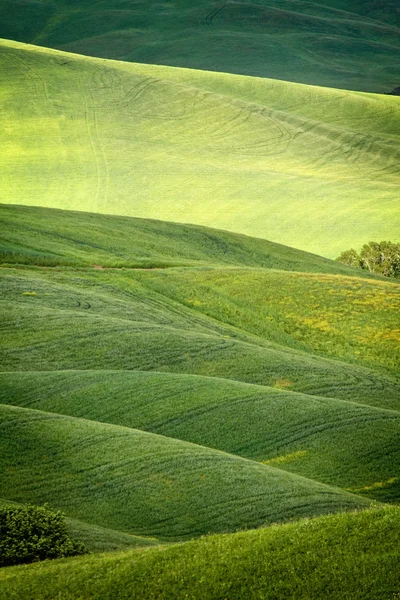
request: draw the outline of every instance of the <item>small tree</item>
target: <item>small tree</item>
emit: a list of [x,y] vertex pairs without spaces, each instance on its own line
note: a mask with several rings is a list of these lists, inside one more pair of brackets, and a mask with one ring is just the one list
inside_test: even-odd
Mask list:
[[72,556],[85,553],[87,551],[83,543],[70,539],[62,513],[58,511],[51,511],[47,505],[41,507],[29,505],[25,507],[13,506],[0,508],[0,566],[7,566],[38,561],[46,559]]
[[344,251],[336,260],[340,262],[349,266],[358,267],[362,266],[361,265],[361,259],[358,253],[352,247],[352,249]]
[[379,243],[375,242],[370,242],[362,247],[360,255],[362,266],[371,272],[380,273],[389,277],[400,277],[400,244],[395,244],[391,242],[383,241]]

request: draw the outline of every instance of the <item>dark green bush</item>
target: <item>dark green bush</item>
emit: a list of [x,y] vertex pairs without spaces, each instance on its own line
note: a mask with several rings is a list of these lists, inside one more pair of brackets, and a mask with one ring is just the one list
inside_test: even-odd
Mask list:
[[84,544],[70,539],[62,513],[58,511],[52,511],[46,506],[41,507],[29,505],[25,507],[0,507],[0,566],[7,566],[55,558],[72,556],[82,554],[86,552]]

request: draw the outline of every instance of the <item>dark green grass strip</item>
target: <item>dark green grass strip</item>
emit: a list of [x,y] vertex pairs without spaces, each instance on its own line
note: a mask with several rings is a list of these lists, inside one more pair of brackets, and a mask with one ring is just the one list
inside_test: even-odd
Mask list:
[[2,0],[0,36],[96,56],[141,62],[162,64],[270,77],[315,84],[373,91],[389,91],[397,75],[398,40],[396,36],[399,18],[395,0],[382,2],[357,0],[349,4],[343,0],[325,0],[311,3],[294,0],[260,0],[256,2],[212,2],[208,0],[182,0],[178,3],[159,3],[154,0],[127,3],[123,0],[91,3],[74,3],[57,0],[43,2]]
[[399,498],[396,483],[400,476],[400,413],[335,399],[310,396],[276,388],[262,387],[224,379],[178,374],[123,371],[95,371],[0,373],[0,403],[13,405],[139,429],[187,441],[259,461],[270,461],[271,465],[332,485],[357,490],[364,495],[377,496],[380,500],[395,501]]
[[368,500],[281,470],[204,447],[137,430],[14,407],[1,405],[0,451],[2,475],[0,486],[0,496],[20,503],[47,503],[64,511],[66,515],[86,522],[138,535],[174,540],[197,536],[205,533],[231,531],[318,514],[369,505]]

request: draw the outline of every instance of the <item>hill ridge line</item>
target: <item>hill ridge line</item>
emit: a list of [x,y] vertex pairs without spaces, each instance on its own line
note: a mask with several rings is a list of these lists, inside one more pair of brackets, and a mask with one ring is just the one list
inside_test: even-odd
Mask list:
[[[6,38],[0,38],[0,46],[9,47],[22,51],[26,49],[45,55],[49,53],[59,56],[68,56],[78,61],[84,62],[89,61],[95,64],[101,63],[118,67],[123,71],[131,73],[137,71],[153,70],[160,74],[163,72],[187,72],[195,76],[204,73],[214,78],[222,77],[231,79],[244,80],[256,80],[267,83],[273,82],[284,87],[324,90],[329,93],[338,94],[342,93],[366,97],[386,98],[388,94],[354,90],[303,83],[280,79],[219,71],[186,67],[173,66],[161,64],[126,61],[115,59],[105,58],[77,53],[29,43],[21,42]],[[203,89],[191,84],[187,84],[174,81],[167,77],[158,76],[154,75],[149,77],[155,81],[167,81],[183,88]],[[232,97],[228,94],[203,90],[208,93],[218,95],[222,97]],[[265,105],[254,102],[255,106],[260,106],[266,109]]]
[[[265,390],[270,390],[277,393],[283,393],[298,396],[304,396],[322,401],[334,401],[341,404],[349,404],[364,407],[378,412],[393,413],[397,415],[400,411],[393,408],[386,408],[345,399],[332,396],[321,396],[288,389],[283,390],[275,387],[242,381],[219,376],[210,376],[192,373],[182,373],[159,371],[140,370],[114,369],[60,369],[55,371],[45,370],[41,371],[37,370],[31,370],[23,371],[24,374],[35,374],[74,373],[91,373],[95,374],[100,373],[142,373],[160,375],[173,378],[194,378],[204,380],[227,382],[240,386],[254,388],[260,391]],[[19,371],[0,371],[0,376],[9,374],[14,375]],[[13,404],[7,405],[0,403],[0,405],[7,406],[18,406]],[[62,416],[70,416],[59,413],[53,413]]]
[[[397,381],[392,374],[386,373],[361,364],[352,363],[333,356],[329,357],[290,347],[260,337],[236,326],[227,324],[215,317],[200,313],[200,315],[205,317],[206,322],[209,320],[229,330],[231,327],[244,337],[249,339],[228,338],[235,344],[244,345],[268,351],[273,351],[277,353],[293,355],[319,362],[339,364],[347,368],[359,370],[363,370],[376,376],[381,376],[393,382]],[[89,313],[82,316],[85,319],[96,320],[104,322],[113,321],[135,325],[141,324],[147,329],[155,331],[165,329],[191,336],[197,336],[221,340],[226,339],[222,333],[202,331],[194,331],[190,327],[186,328],[179,327],[146,321],[135,321],[116,316]],[[54,314],[59,313],[70,314],[75,314],[74,310],[59,308],[47,307],[41,310],[51,311]],[[179,301],[171,298],[163,294],[158,294],[186,308],[198,317],[199,313],[194,307],[187,306]],[[42,347],[42,343],[38,343],[34,346]]]
[[0,404],[0,408],[5,408],[25,413],[35,413],[50,418],[88,423],[93,426],[106,427],[112,429],[123,430],[133,435],[137,433],[150,437],[154,436],[183,446],[188,445],[191,447],[199,448],[208,452],[226,456],[233,460],[242,461],[276,472],[286,476],[290,479],[300,479],[328,489],[338,491],[356,498],[360,498],[372,502],[370,499],[360,494],[355,494],[339,487],[323,483],[317,480],[313,479],[281,469],[272,465],[267,465],[260,462],[227,452],[199,444],[182,440],[178,438],[174,438],[160,434],[148,432],[140,429],[135,429],[120,425],[116,425],[104,422],[95,421],[88,419],[77,417],[73,417],[50,412],[4,404]]

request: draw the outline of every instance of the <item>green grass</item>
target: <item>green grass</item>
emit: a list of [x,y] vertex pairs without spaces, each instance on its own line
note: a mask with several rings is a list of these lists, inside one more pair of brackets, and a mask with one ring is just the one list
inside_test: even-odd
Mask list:
[[[270,386],[279,386],[282,380],[290,382],[290,390],[399,409],[399,381],[395,376],[361,366],[317,356],[301,348],[294,347],[290,337],[272,327],[273,341],[205,315],[195,306],[188,306],[170,297],[174,291],[172,274],[171,286],[161,293],[152,289],[153,270],[119,270],[75,269],[10,268],[3,270],[1,282],[3,324],[0,350],[3,371],[112,370],[160,371],[211,376]],[[185,269],[189,282],[192,275],[192,269]],[[389,289],[397,289],[397,284],[388,283]],[[172,269],[162,270],[168,277]]]
[[[131,543],[118,532],[172,541],[196,537],[209,532],[230,532],[303,517],[369,506],[371,499],[397,503],[400,491],[398,442],[400,385],[387,332],[396,330],[399,283],[371,276],[320,257],[240,235],[193,226],[48,209],[5,206],[0,211],[4,236],[1,275],[1,307],[2,317],[0,393],[2,420],[0,497],[14,502],[49,503],[80,523],[76,527],[96,551]],[[334,338],[328,328],[296,327],[292,324],[319,313],[336,329]],[[381,335],[375,345],[357,337],[358,330],[370,327]],[[348,326],[341,326],[343,313]]]
[[400,461],[398,442],[400,431],[400,413],[349,402],[295,393],[282,389],[263,387],[221,379],[198,376],[126,371],[59,371],[49,372],[0,373],[0,399],[1,403],[120,425],[187,441],[258,461],[335,486],[355,490],[360,494],[386,501],[398,501]]
[[168,3],[118,0],[76,3],[65,0],[29,1],[2,0],[0,7],[0,36],[17,40],[84,54],[124,60],[283,79],[310,84],[362,90],[373,92],[390,91],[399,84],[398,64],[400,56],[399,31],[400,21],[396,3],[359,0],[350,4],[342,0],[328,0],[312,3],[295,0],[266,0],[217,3],[212,0],[184,0]]
[[400,373],[400,286],[381,281],[367,281],[358,278],[324,274],[242,269],[230,270],[209,269],[193,271],[189,275],[184,271],[154,272],[140,277],[152,289],[214,318],[266,339],[315,353],[361,363],[371,367],[388,369],[395,374]]
[[0,225],[2,233],[0,245],[0,264],[9,265],[17,264],[50,267],[56,266],[101,267],[157,268],[183,266],[233,266],[272,268],[290,271],[331,273],[378,279],[365,271],[348,267],[338,262],[265,240],[208,228],[147,219],[140,219],[33,207],[5,205],[0,205]]
[[335,258],[343,249],[375,239],[398,240],[400,222],[398,209],[400,110],[399,98],[365,92],[387,92],[398,85],[399,12],[393,1],[357,0],[350,7],[342,0],[267,0],[232,2],[100,2],[0,0],[0,35],[17,41],[0,40],[2,133],[0,212],[1,243],[0,502],[48,504],[65,512],[72,537],[83,541],[95,556],[0,570],[0,598],[28,598],[271,599],[395,600],[400,597],[399,562],[399,508],[371,504],[371,500],[397,504],[400,497],[399,285],[312,254]]
[[5,599],[48,600],[61,597],[65,599],[117,599],[170,600],[215,600],[228,598],[232,600],[274,600],[281,598],[292,600],[319,600],[324,597],[333,600],[396,600],[400,587],[398,545],[399,540],[400,512],[398,508],[380,508],[363,512],[321,517],[296,523],[229,535],[210,536],[199,540],[159,550],[134,551],[110,555],[92,556],[3,569],[0,573],[1,588],[0,597]]
[[228,532],[301,517],[367,506],[367,499],[259,463],[178,440],[127,428],[10,406],[1,405],[1,459],[2,477],[0,485],[0,495],[14,501],[41,504],[47,502],[67,515],[89,523],[142,536],[148,536],[166,540],[177,540],[212,532]]
[[5,80],[1,92],[2,112],[5,125],[1,134],[2,202],[153,218],[216,227],[263,238],[334,258],[344,249],[376,239],[398,240],[400,225],[398,209],[400,106],[398,97],[342,91],[273,80],[166,67],[100,60],[3,40],[0,66]]

